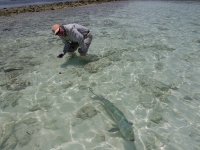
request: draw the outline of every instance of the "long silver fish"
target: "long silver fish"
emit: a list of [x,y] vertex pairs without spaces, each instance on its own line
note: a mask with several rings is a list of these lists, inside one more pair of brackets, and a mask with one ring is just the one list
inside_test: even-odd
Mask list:
[[106,99],[101,95],[97,94],[96,95],[90,87],[89,89],[95,96],[96,97],[91,97],[92,99],[101,101],[106,109],[106,110],[112,117],[115,122],[116,122],[117,125],[118,126],[107,131],[112,132],[120,131],[124,137],[130,141],[135,141],[134,134],[132,126],[132,123],[128,121],[122,112],[115,106],[114,105],[113,103]]

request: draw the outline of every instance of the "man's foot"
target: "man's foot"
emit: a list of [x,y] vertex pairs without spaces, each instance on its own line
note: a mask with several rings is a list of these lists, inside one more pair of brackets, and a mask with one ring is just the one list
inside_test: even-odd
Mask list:
[[87,56],[87,51],[84,51],[80,48],[78,48],[78,53],[79,51],[80,56]]

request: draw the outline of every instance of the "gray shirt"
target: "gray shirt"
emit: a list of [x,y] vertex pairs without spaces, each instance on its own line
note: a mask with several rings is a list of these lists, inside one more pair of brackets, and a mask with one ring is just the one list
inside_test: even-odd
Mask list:
[[73,23],[74,24],[70,24],[64,25],[63,26],[66,32],[65,35],[61,36],[60,37],[65,45],[63,50],[64,54],[66,54],[70,46],[70,43],[73,42],[78,42],[81,49],[81,50],[85,51],[87,48],[87,47],[84,42],[84,37],[88,35],[89,29],[81,25]]

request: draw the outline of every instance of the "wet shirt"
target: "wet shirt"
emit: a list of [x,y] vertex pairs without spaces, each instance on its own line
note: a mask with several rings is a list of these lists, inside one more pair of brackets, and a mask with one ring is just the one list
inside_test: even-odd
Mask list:
[[86,37],[89,32],[89,29],[81,25],[77,24],[73,23],[75,24],[71,24],[63,25],[63,26],[66,32],[65,32],[64,36],[60,36],[60,37],[65,45],[63,50],[64,54],[68,51],[71,42],[78,42],[81,49],[84,51],[88,48],[87,47],[84,42],[84,37]]

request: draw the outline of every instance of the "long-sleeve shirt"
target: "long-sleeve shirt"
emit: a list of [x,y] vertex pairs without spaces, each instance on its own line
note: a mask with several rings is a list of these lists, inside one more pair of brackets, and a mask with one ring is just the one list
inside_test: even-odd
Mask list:
[[84,37],[89,33],[89,29],[81,25],[73,23],[74,24],[70,24],[64,25],[63,26],[66,32],[65,31],[65,35],[61,36],[60,37],[65,45],[63,49],[63,53],[65,54],[67,53],[70,46],[70,43],[73,42],[78,42],[80,47],[82,51],[86,51],[88,47],[87,46],[84,42]]

